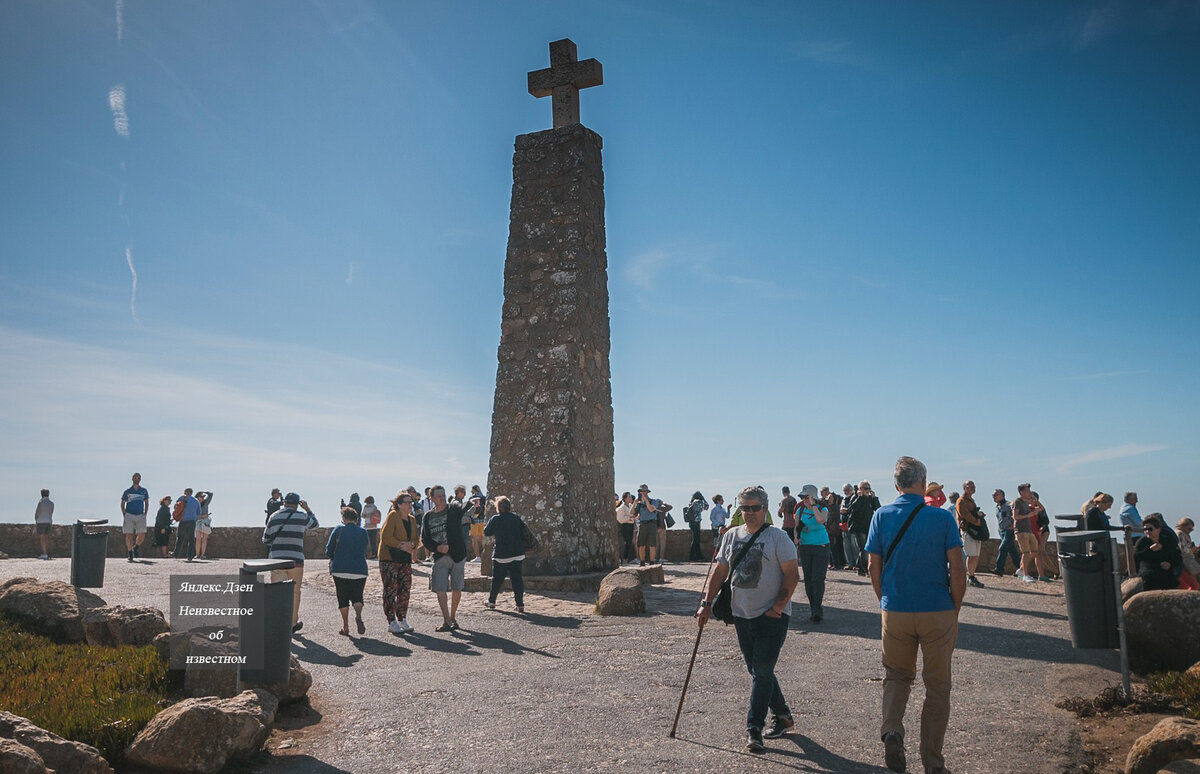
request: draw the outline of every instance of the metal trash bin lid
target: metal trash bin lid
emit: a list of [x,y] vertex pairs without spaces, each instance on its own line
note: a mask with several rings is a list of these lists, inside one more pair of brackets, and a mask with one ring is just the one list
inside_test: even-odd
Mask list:
[[76,524],[79,526],[98,526],[107,524],[109,520],[107,519],[77,519]]
[[248,560],[243,562],[241,570],[246,573],[258,573],[276,570],[285,570],[292,569],[296,566],[294,560],[280,559],[259,559],[255,560]]

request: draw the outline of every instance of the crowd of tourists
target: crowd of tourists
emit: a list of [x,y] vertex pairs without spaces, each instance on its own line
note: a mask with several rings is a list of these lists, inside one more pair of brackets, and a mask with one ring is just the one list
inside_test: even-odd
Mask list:
[[[370,495],[361,500],[356,492],[340,503],[340,523],[330,531],[325,547],[342,625],[339,634],[351,636],[349,614],[353,609],[357,634],[365,633],[363,592],[369,573],[368,560],[376,560],[383,588],[383,611],[391,633],[406,634],[415,630],[407,620],[412,583],[412,565],[422,561],[430,566],[430,588],[436,595],[443,621],[434,631],[450,632],[458,629],[457,612],[465,585],[465,564],[480,561],[484,537],[493,537],[491,587],[486,607],[494,610],[504,579],[510,579],[517,614],[524,614],[523,564],[525,553],[538,543],[506,495],[489,500],[477,485],[469,494],[463,485],[457,486],[450,498],[441,484],[427,488],[423,499],[413,486],[395,493],[384,515]],[[292,629],[298,632],[304,624],[299,618],[301,588],[305,563],[304,532],[320,525],[309,506],[296,492],[283,496],[276,488],[267,504],[263,541],[268,547],[268,558],[291,560],[293,568],[272,571],[272,581],[294,580]]]

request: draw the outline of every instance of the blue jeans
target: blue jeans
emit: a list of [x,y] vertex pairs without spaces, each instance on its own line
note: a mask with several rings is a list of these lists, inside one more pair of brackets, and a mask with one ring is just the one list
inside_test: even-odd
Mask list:
[[763,615],[753,619],[734,617],[734,623],[740,648],[752,679],[749,707],[747,715],[747,728],[761,731],[765,723],[768,706],[776,717],[791,715],[790,710],[783,696],[774,673],[774,669],[788,630],[789,616],[785,615],[775,618]]
[[1021,561],[1021,555],[1016,544],[1014,530],[1000,530],[1001,534],[1001,540],[998,551],[994,572],[998,575],[1002,574],[1005,567],[1007,557],[1011,555],[1014,565],[1020,573]]

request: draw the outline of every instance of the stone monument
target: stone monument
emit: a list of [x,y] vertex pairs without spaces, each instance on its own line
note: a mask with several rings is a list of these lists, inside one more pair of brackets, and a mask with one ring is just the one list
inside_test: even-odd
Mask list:
[[525,560],[525,575],[579,574],[611,569],[617,562],[614,504],[613,426],[609,358],[610,347],[601,137],[579,123],[578,89],[602,84],[601,64],[594,59],[578,62],[575,43],[566,39],[550,43],[551,68],[528,73],[528,90],[535,97],[552,96],[553,129],[517,136],[515,143],[509,234],[504,275],[504,294],[490,453],[488,496],[508,495],[542,545]]

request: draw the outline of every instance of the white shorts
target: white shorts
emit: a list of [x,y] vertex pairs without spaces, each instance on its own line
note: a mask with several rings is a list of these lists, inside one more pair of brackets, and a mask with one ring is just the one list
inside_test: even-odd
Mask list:
[[974,539],[966,533],[962,531],[961,535],[965,555],[969,557],[979,557],[981,549],[981,541]]
[[143,534],[147,532],[147,520],[145,514],[133,514],[126,512],[124,516],[122,530],[123,534]]

